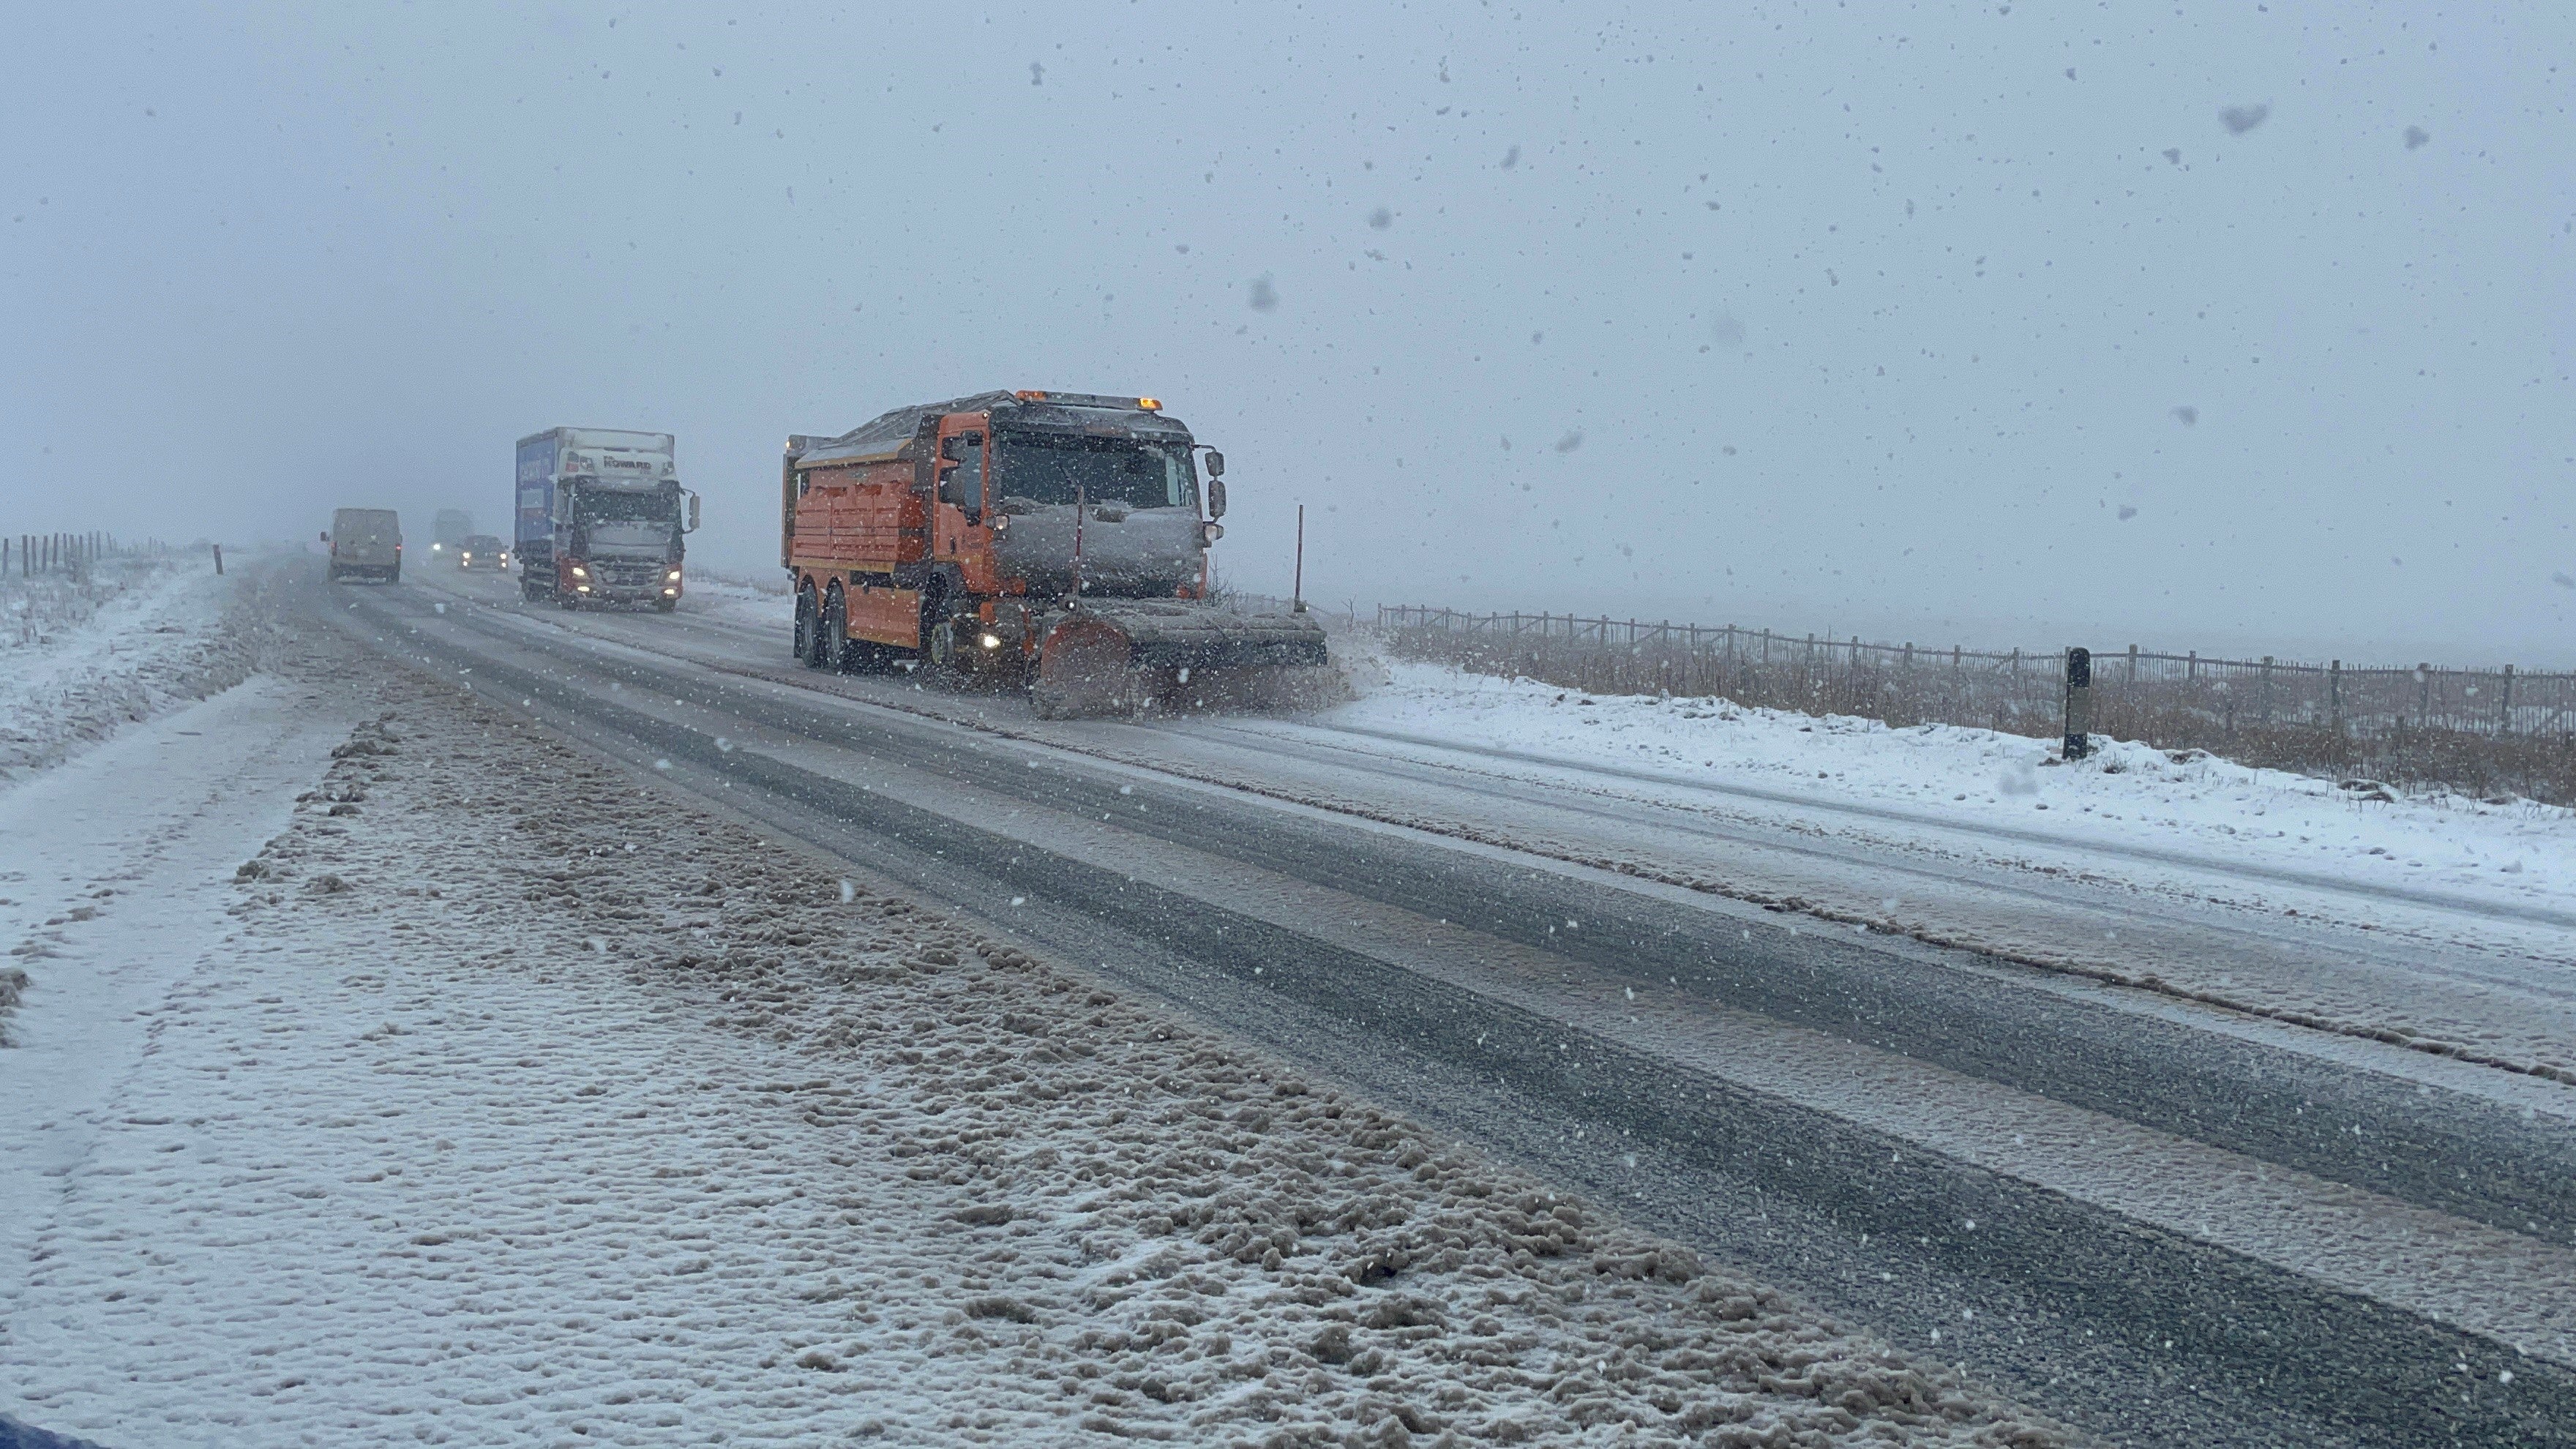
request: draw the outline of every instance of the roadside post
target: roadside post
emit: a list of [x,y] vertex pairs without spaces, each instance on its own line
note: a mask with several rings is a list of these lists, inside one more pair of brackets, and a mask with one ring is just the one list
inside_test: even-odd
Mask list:
[[1294,560],[1292,575],[1292,613],[1303,613],[1307,610],[1302,597],[1302,572],[1303,530],[1305,507],[1301,502],[1297,507]]
[[220,543],[213,543],[212,548],[212,554],[215,573],[219,576],[223,575],[224,569],[222,551]]
[[2069,761],[2085,758],[2091,753],[2090,738],[2092,715],[2092,676],[2090,651],[2081,647],[2070,647],[2066,652],[2066,683],[2062,758]]

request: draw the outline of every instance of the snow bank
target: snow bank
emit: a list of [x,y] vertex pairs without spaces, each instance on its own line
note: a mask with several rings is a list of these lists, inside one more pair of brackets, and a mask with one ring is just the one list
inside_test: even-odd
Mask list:
[[205,559],[106,559],[82,582],[63,575],[0,579],[0,781],[38,769],[180,702],[207,697],[244,679],[253,667],[257,644],[238,606],[245,576],[217,577]]
[[1682,782],[1761,790],[1818,802],[1900,807],[1924,820],[2040,832],[2076,843],[2160,848],[2204,858],[2214,867],[2242,864],[2301,869],[2370,885],[2438,888],[2477,899],[2576,908],[2576,813],[2527,801],[2484,801],[2455,795],[2399,796],[2372,787],[2242,766],[2195,751],[2169,753],[2136,743],[2109,743],[2085,762],[2058,764],[2048,741],[1946,724],[1897,729],[1873,720],[1737,707],[1718,699],[1606,697],[1415,662],[1387,661],[1387,679],[1361,700],[1321,716],[1317,722],[1434,738],[1468,747],[1520,751],[1575,763],[1650,771]]
[[880,1432],[907,1442],[1057,1442],[1088,1434],[1195,1443],[1486,1441],[2060,1443],[2056,1428],[1403,1120],[652,792],[439,685],[406,678],[383,687],[388,717],[351,737],[290,828],[240,869],[239,938],[205,965],[122,1090],[113,1129],[67,1178],[0,1360],[24,1417],[112,1441],[532,1440],[662,1444],[682,1436],[811,1442]]
[[691,569],[680,609],[766,629],[775,628],[783,634],[793,628],[794,598],[782,578],[755,578]]

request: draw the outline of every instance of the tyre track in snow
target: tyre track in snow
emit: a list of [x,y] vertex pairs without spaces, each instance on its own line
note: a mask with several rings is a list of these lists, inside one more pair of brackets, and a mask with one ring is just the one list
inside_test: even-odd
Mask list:
[[[1433,980],[1394,963],[958,819],[666,719],[641,706],[674,698],[804,740],[849,738],[864,707],[805,700],[544,640],[461,610],[442,621],[393,592],[357,602],[371,624],[428,632],[401,639],[518,692],[533,711],[625,758],[668,758],[678,782],[981,915],[1016,890],[1041,907],[1004,925],[1081,961],[1129,959],[1122,974],[1235,1030],[1251,1032],[1566,1177],[1639,1215],[1900,1333],[1946,1327],[1958,1355],[2057,1411],[2120,1437],[2336,1442],[2382,1436],[2533,1443],[2576,1410],[2567,1373],[2497,1343],[1711,1075],[1547,1015]],[[1069,821],[1112,815],[1142,794],[1155,809],[1116,828],[1518,941],[1598,978],[1629,979],[1683,947],[1708,994],[1749,991],[1779,1012],[1805,1011],[1930,1050],[1963,1033],[1990,1072],[2024,1070],[2033,1054],[2056,1056],[2050,1086],[2127,1078],[2082,1054],[2115,1048],[2140,1019],[2111,1012],[2089,1033],[2028,1034],[2083,1014],[2051,998],[2008,1051],[1976,1041],[2033,1005],[1995,982],[1928,1034],[1878,1008],[1876,995],[1908,984],[1858,944],[1768,932],[1756,951],[1709,950],[1707,919],[1614,885],[1507,867],[1351,826],[1059,757],[1031,770],[989,742],[906,715],[853,741],[869,757],[976,785]],[[2200,1086],[2202,1110],[2177,1127],[2203,1137],[2245,1082],[2244,1060],[2212,1077],[2205,1032],[2115,1064],[2166,1095]],[[2410,1107],[2437,1162],[2457,1161],[2464,1144],[2431,1131],[2489,1106],[2416,1091]],[[1585,1125],[1647,1149],[1653,1190],[1604,1167]],[[2272,1054],[2252,1077],[2300,1066],[2311,1084],[2367,1092],[2389,1083]],[[2307,1132],[2297,1111],[2271,1126],[2277,1150],[2321,1155],[2343,1134]],[[2525,1208],[2548,1191],[2545,1174],[2520,1170],[2484,1206]],[[2435,1199],[2457,1191],[2418,1161],[2406,1184]],[[502,661],[495,649],[536,653],[535,667]]]

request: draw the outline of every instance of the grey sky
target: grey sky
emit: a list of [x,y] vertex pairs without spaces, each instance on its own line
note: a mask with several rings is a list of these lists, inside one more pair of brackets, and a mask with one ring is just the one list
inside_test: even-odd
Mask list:
[[1592,610],[1905,638],[2576,662],[2576,125],[2569,113],[2576,22],[2545,7],[2040,6],[1136,5],[29,8],[0,56],[0,528],[309,536],[336,502],[466,506],[500,527],[514,438],[555,423],[670,429],[709,512],[695,558],[747,570],[774,562],[777,448],[786,432],[839,432],[893,405],[1000,385],[1153,392],[1229,456],[1236,506],[1220,557],[1245,587],[1285,589],[1292,505],[1309,504],[1309,591],[1321,599]]

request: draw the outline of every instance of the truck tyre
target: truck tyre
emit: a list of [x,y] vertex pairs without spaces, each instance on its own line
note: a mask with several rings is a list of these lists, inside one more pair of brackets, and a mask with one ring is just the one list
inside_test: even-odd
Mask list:
[[837,585],[829,590],[823,607],[821,633],[817,648],[818,666],[836,673],[849,672],[856,661],[846,625],[846,600],[843,591]]
[[655,600],[653,606],[657,612],[671,613],[676,609],[676,599],[664,598]]
[[810,588],[800,588],[796,598],[791,652],[793,657],[810,665],[812,661],[814,638],[819,629],[814,595]]
[[400,567],[397,565],[389,574],[387,578],[388,583],[399,584],[401,575]]
[[335,566],[326,566],[326,583],[338,585],[343,580],[343,575],[340,569]]

